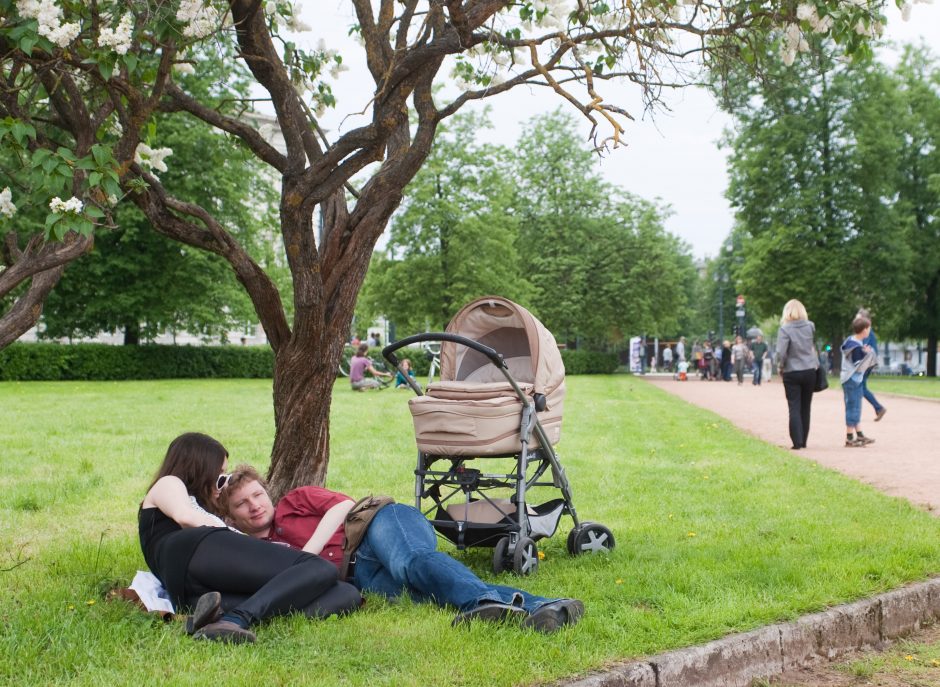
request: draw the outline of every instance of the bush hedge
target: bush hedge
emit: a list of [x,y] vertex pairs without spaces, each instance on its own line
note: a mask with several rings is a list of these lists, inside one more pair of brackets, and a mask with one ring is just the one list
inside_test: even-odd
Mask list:
[[[96,344],[15,343],[0,351],[0,381],[112,380],[132,380],[186,378],[271,378],[273,373],[273,352],[268,346],[173,346],[161,345],[119,346]],[[617,369],[617,355],[577,350],[562,350],[562,357],[568,374],[611,374]],[[430,362],[422,351],[399,350],[399,358],[409,357],[418,380],[427,376]],[[369,356],[375,361],[383,361],[380,347],[369,350]]]
[[183,378],[271,378],[273,371],[273,353],[269,347],[219,346],[165,346],[161,345],[119,346],[95,344],[16,343],[0,351],[0,380],[36,381],[41,380],[131,380]]

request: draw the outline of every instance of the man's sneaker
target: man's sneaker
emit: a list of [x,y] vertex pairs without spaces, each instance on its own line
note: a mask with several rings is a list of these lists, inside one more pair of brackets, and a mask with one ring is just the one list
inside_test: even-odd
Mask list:
[[235,623],[229,621],[221,620],[216,622],[208,624],[195,632],[193,636],[194,639],[202,639],[232,644],[249,643],[253,643],[257,640],[253,632]]
[[876,415],[875,422],[880,421],[888,410],[884,407],[883,406],[880,410],[876,411]]
[[567,625],[575,625],[584,613],[584,606],[581,601],[574,599],[562,599],[544,604],[531,613],[522,623],[522,627],[532,629],[546,634],[555,632]]
[[209,624],[217,621],[222,617],[223,613],[221,606],[221,593],[214,591],[202,595],[199,599],[195,607],[193,614],[186,618],[186,633],[191,635],[203,627]]
[[865,447],[866,443],[860,439],[854,439],[850,440],[846,440],[845,447]]
[[866,436],[861,436],[857,438],[857,441],[859,441],[866,445],[871,444],[875,442],[875,440]]
[[475,620],[482,620],[490,622],[502,622],[507,620],[520,618],[526,615],[525,611],[518,605],[484,601],[470,610],[459,613],[452,622],[453,627]]

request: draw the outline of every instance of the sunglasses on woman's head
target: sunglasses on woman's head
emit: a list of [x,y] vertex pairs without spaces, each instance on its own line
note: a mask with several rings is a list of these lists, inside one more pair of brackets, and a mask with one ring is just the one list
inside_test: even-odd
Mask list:
[[221,491],[225,487],[229,480],[231,476],[230,474],[220,474],[217,480],[216,486],[217,490]]

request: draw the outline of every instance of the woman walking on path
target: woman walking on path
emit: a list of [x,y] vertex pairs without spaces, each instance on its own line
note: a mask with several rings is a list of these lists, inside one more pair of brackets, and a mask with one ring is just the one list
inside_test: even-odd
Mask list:
[[789,411],[789,432],[793,450],[805,449],[810,427],[811,404],[815,386],[816,369],[818,365],[815,343],[815,327],[813,322],[809,320],[805,307],[800,301],[793,299],[786,303],[783,309],[776,350],[778,367],[782,378]]

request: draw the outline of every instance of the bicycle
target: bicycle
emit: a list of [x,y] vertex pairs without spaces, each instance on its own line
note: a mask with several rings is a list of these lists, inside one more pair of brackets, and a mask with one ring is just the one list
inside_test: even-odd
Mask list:
[[427,383],[428,386],[432,384],[434,379],[435,374],[440,367],[440,356],[441,346],[440,342],[427,342],[422,345],[422,347],[425,351],[426,358],[430,361],[429,372]]

